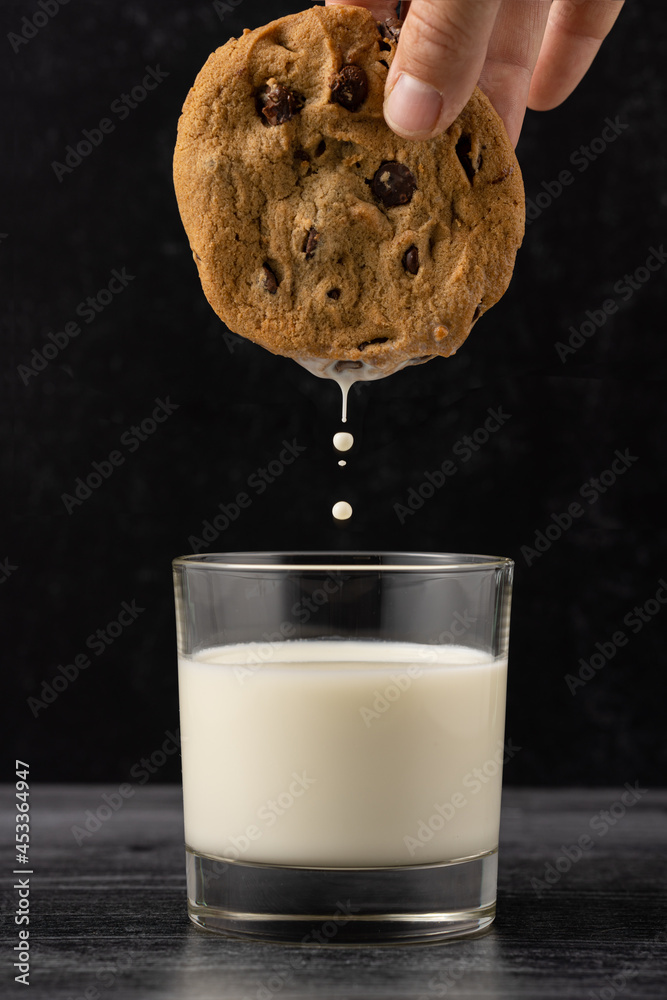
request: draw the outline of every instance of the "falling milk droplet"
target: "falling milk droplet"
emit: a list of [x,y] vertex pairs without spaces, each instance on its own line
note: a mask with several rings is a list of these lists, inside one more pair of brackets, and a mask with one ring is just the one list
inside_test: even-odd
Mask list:
[[333,443],[336,450],[340,452],[347,452],[353,447],[354,443],[353,435],[347,432],[337,432],[333,438]]
[[351,517],[353,512],[350,504],[344,501],[340,501],[335,503],[332,509],[332,514],[335,519],[340,521],[347,520]]
[[[338,370],[334,369],[331,373],[330,377],[334,379],[338,384],[342,395],[342,407],[341,422],[346,424],[348,412],[348,397],[351,386],[360,380],[358,369],[342,370]],[[337,366],[345,362],[336,362]]]

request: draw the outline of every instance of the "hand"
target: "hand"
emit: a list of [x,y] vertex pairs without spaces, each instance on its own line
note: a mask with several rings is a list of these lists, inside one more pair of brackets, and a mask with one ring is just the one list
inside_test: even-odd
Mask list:
[[[624,0],[428,0],[403,1],[400,13],[406,18],[395,58],[386,81],[385,118],[395,133],[410,139],[428,139],[447,129],[467,103],[477,83],[487,95],[502,118],[513,145],[518,142],[526,109],[549,110],[563,102],[581,81],[623,7]],[[379,21],[396,14],[396,0],[357,0],[355,5],[367,7]],[[327,0],[327,3],[354,3],[355,0]]]

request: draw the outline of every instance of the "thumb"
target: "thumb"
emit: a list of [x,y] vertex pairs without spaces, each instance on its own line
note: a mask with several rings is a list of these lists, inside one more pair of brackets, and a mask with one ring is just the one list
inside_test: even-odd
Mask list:
[[480,76],[485,60],[489,41],[502,0],[412,0],[401,34],[399,46],[388,77],[384,113],[388,124],[399,135],[414,139],[426,139],[440,133],[454,121],[469,99]]

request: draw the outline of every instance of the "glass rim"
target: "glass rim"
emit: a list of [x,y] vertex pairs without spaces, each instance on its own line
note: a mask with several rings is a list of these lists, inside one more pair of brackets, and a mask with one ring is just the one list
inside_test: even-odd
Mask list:
[[[172,562],[173,568],[197,567],[213,570],[233,570],[275,572],[336,571],[355,572],[440,572],[489,570],[514,567],[514,560],[508,557],[458,553],[352,550],[324,550],[300,551],[286,550],[270,552],[251,552],[247,551],[220,553],[192,554],[176,557]],[[346,557],[367,558],[367,563],[339,561]],[[396,563],[397,558],[408,561]]]

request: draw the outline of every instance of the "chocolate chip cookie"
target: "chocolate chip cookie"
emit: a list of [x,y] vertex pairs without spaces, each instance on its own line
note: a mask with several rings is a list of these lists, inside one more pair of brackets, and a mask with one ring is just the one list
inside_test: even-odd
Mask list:
[[409,364],[455,353],[473,325],[506,291],[524,231],[524,194],[520,169],[502,123],[486,97],[477,89],[456,122],[441,137],[418,143],[398,138],[383,121],[383,98],[388,69],[395,54],[400,22],[377,23],[366,9],[348,6],[316,7],[232,38],[208,58],[185,102],[178,129],[173,172],[178,203],[205,294],[216,313],[231,330],[319,372],[363,369],[373,378]]

